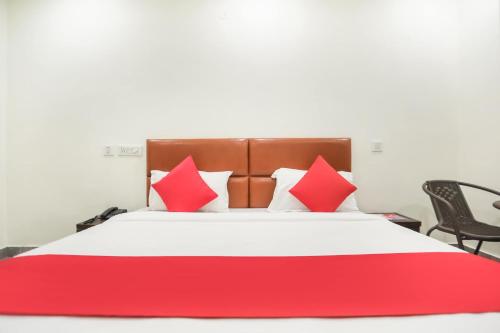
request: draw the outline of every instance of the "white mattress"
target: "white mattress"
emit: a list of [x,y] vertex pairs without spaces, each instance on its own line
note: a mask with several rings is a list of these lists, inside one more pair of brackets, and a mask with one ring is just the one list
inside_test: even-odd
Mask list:
[[[274,213],[253,209],[241,209],[223,213],[174,213],[141,211],[120,215],[103,224],[70,236],[31,251],[23,255],[58,254],[144,256],[192,255],[259,256],[281,256],[421,252],[454,252],[459,250],[440,242],[396,225],[376,216],[358,213]],[[403,317],[308,319],[200,319],[156,318],[152,319],[13,316],[0,316],[0,332],[108,332],[219,332],[366,332],[370,331],[401,332],[498,332],[500,327],[500,313],[486,313]],[[422,281],[423,288],[433,281]]]

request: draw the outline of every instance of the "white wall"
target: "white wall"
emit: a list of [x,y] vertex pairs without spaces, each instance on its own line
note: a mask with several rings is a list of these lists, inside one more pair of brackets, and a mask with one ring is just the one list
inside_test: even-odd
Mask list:
[[[105,158],[101,156],[103,144],[143,143],[146,138],[234,137],[352,137],[354,171],[360,188],[358,198],[364,210],[395,210],[424,219],[427,227],[433,223],[429,202],[419,187],[425,179],[456,178],[458,157],[456,103],[459,62],[458,13],[456,0],[317,0],[192,0],[188,1],[78,0],[9,1],[9,66],[10,70],[8,124],[8,232],[10,245],[39,245],[73,232],[76,223],[111,205],[117,205],[131,209],[145,206],[145,158]],[[369,142],[371,138],[384,140],[385,152],[379,155],[370,153]]]
[[[461,91],[459,100],[459,168],[458,173],[460,178],[469,182],[500,190],[500,40],[500,0],[462,0],[460,8],[461,35]],[[478,219],[500,226],[500,212],[492,207],[492,201],[500,199],[496,196],[483,194],[476,191],[467,191],[472,209]],[[483,249],[500,257],[500,243],[489,243]]]
[[6,180],[5,176],[6,158],[6,123],[7,101],[7,54],[6,50],[7,46],[7,9],[5,0],[0,0],[0,250],[7,244],[6,227]]

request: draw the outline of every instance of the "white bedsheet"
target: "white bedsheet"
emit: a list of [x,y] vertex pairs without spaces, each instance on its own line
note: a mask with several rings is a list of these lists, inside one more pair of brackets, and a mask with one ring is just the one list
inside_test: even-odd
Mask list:
[[[271,256],[388,253],[419,252],[452,252],[460,250],[396,225],[376,216],[358,213],[269,213],[264,211],[243,209],[224,213],[175,213],[140,211],[118,216],[103,224],[70,236],[31,251],[23,255],[58,254],[150,256],[183,255]],[[391,332],[500,332],[500,313],[436,315],[431,316],[329,319],[196,319],[162,318],[149,319],[10,316],[0,316],[0,332],[76,332],[178,332],[182,333],[201,332],[364,332],[370,331]],[[422,281],[423,288],[433,281]]]

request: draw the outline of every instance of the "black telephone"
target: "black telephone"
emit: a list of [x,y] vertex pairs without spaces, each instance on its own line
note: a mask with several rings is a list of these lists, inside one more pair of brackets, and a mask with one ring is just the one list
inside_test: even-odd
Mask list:
[[81,231],[102,223],[114,216],[119,214],[126,213],[127,213],[127,209],[120,209],[117,207],[112,207],[105,210],[105,211],[98,215],[93,218],[92,218],[80,223],[78,223],[76,228],[77,232]]
[[120,214],[125,213],[128,211],[125,209],[120,209],[117,207],[110,207],[100,214],[101,215],[96,216],[96,219],[105,220],[106,220],[114,216]]

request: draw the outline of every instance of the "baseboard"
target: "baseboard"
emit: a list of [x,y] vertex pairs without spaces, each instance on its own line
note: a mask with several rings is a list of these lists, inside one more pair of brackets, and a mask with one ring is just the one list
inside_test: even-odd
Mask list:
[[[489,259],[493,260],[498,261],[500,262],[500,258],[497,257],[491,254],[480,251],[478,254],[480,256]],[[474,253],[475,249],[464,245],[464,248],[467,252]],[[454,244],[453,244],[454,246],[456,245]]]
[[35,248],[36,247],[5,247],[7,248],[0,249],[0,259],[8,258],[16,256],[22,253],[26,252]]
[[498,254],[495,253],[495,254],[488,252],[482,252],[481,250],[480,254],[486,258],[488,258],[496,260],[500,262],[500,258]]

